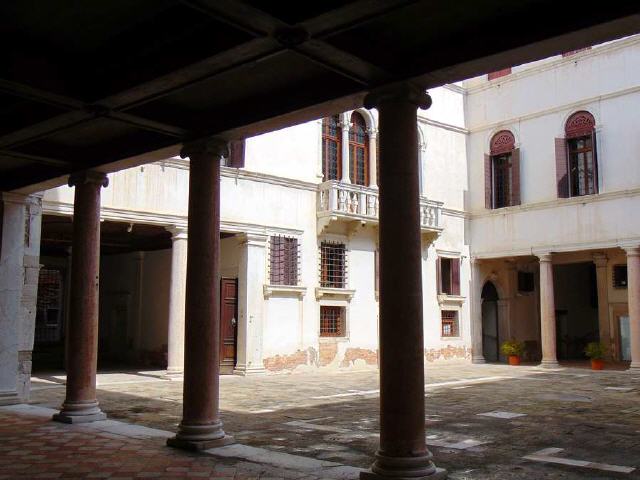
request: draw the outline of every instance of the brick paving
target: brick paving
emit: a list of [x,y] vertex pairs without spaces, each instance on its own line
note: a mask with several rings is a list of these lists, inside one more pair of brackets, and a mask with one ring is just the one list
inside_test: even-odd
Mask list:
[[[607,479],[616,478],[640,480],[640,376],[617,370],[595,372],[574,367],[545,372],[532,367],[448,365],[428,368],[426,411],[427,440],[439,466],[447,468],[452,479]],[[370,466],[378,441],[378,392],[377,371],[312,372],[258,377],[223,377],[221,383],[221,406],[225,428],[240,444],[363,468]],[[180,419],[182,382],[165,380],[160,371],[101,374],[99,378],[99,398],[109,418],[174,432]],[[191,468],[181,462],[209,468],[212,476],[271,476],[279,478],[314,477],[307,472],[286,471],[237,459],[191,455],[166,448],[162,439],[130,440],[130,448],[156,452],[152,460],[140,461],[141,456],[126,456],[127,466],[147,468],[138,472],[180,478],[202,474],[203,470],[173,472],[170,468]],[[88,436],[81,441],[70,439],[75,454],[46,455],[47,448],[60,448],[41,436],[35,440],[43,450],[15,446],[14,438],[21,439],[26,444],[33,440],[25,433],[0,431],[0,435],[12,438],[2,446],[11,445],[12,449],[0,451],[0,463],[4,466],[25,465],[11,458],[26,449],[36,456],[43,455],[65,465],[67,478],[91,478],[87,469],[97,466],[101,469],[90,473],[103,474],[102,462],[93,463],[83,457],[97,458],[96,450],[76,450],[82,447],[101,447],[88,439],[104,437],[83,427],[52,424],[43,420],[33,425],[34,433],[55,431],[54,437],[62,438],[65,431]],[[53,408],[58,406],[65,394],[59,378],[42,376],[34,379],[33,403]],[[550,447],[555,452],[548,462],[524,459]],[[611,466],[634,468],[629,474],[605,469]],[[14,478],[33,478],[20,475],[20,468],[10,471]],[[58,473],[57,469],[43,469],[37,473]],[[74,459],[81,471],[78,475],[72,464]],[[0,476],[10,474],[0,468]],[[135,479],[132,468],[127,475]]]

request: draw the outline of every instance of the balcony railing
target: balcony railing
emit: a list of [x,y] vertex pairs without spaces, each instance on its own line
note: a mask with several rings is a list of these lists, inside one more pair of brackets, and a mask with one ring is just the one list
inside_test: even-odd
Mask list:
[[[379,193],[377,189],[334,181],[328,181],[319,185],[317,216],[323,223],[323,227],[333,220],[359,220],[365,222],[378,222],[379,204]],[[420,202],[420,225],[423,230],[437,232],[441,231],[442,202],[437,202],[421,197]]]

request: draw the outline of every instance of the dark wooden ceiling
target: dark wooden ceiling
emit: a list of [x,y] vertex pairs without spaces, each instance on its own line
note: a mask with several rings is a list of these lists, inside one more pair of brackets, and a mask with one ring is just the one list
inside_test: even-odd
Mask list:
[[90,167],[108,171],[145,162],[147,153],[181,144],[186,140],[217,134],[229,139],[253,135],[360,105],[366,91],[392,82],[411,80],[427,88],[640,31],[637,1],[610,0],[601,8],[592,8],[583,1],[379,0],[300,2],[217,0],[8,0],[0,3],[0,43],[3,47],[0,68],[0,191],[63,183],[65,174]]

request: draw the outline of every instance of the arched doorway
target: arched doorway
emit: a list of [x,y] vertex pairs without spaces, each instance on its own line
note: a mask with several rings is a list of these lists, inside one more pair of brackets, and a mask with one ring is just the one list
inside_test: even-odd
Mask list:
[[498,310],[498,293],[494,284],[489,280],[483,287],[481,296],[482,300],[482,331],[483,353],[485,360],[489,362],[495,362],[499,361],[499,344],[500,340],[499,335]]

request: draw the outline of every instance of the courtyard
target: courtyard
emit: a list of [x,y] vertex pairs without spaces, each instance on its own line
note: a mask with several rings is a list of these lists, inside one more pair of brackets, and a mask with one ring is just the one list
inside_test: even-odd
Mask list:
[[[186,478],[204,476],[247,478],[357,478],[359,468],[369,468],[378,444],[378,374],[374,368],[360,371],[310,372],[249,377],[221,376],[221,410],[226,432],[234,436],[238,444],[199,454],[184,453],[164,446],[165,439],[175,431],[181,418],[182,380],[168,380],[162,371],[135,371],[105,372],[98,374],[98,397],[110,420],[86,426],[53,424],[46,419],[49,409],[57,409],[64,399],[64,375],[42,374],[33,377],[31,406],[3,407],[1,434],[6,440],[0,462],[0,478]],[[621,370],[592,371],[575,365],[552,370],[529,366],[448,364],[428,367],[425,390],[427,442],[439,467],[446,468],[454,479],[518,479],[640,478],[640,401],[640,377]],[[72,450],[65,449],[66,456],[61,457],[57,451],[67,434]],[[113,457],[105,460],[105,451]]]

